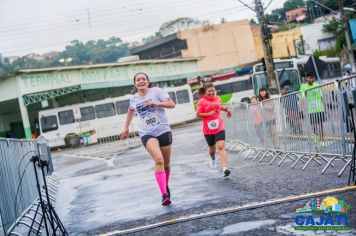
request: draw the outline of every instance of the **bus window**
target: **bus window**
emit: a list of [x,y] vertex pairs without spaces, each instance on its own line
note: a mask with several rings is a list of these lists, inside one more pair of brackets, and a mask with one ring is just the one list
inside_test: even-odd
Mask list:
[[115,116],[115,108],[113,103],[108,103],[106,104],[96,105],[95,108],[97,118],[103,118],[113,116]]
[[57,119],[55,115],[50,115],[52,116],[42,116],[40,120],[41,124],[42,132],[43,133],[55,130],[59,129],[58,128],[58,124]]
[[125,101],[120,101],[116,102],[116,106],[117,114],[121,115],[122,114],[126,114],[128,111],[130,101],[128,100],[123,100]]
[[177,101],[176,97],[175,92],[169,92],[169,94],[168,92],[169,96],[174,103],[175,103],[176,105]]
[[242,91],[246,91],[247,90],[252,89],[252,85],[250,79],[247,80],[239,81],[232,83],[232,92],[234,93]]
[[62,125],[70,124],[75,122],[75,120],[73,110],[65,110],[67,111],[58,112],[59,122]]
[[216,86],[216,90],[218,95],[230,94],[234,92],[233,91],[231,83],[227,83],[229,84],[224,84],[218,85]]
[[95,111],[93,106],[88,106],[90,107],[86,107],[80,108],[81,117],[81,121],[86,121],[95,119]]
[[189,100],[189,94],[187,90],[179,90],[181,91],[177,91],[176,94],[177,94],[177,98],[178,104],[182,104],[191,102]]

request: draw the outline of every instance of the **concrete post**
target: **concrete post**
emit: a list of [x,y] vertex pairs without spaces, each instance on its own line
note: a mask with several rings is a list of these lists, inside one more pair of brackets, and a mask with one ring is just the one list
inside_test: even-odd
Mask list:
[[18,92],[18,99],[21,116],[23,124],[25,135],[26,139],[31,139],[32,137],[29,118],[27,108],[24,103],[24,101],[20,88],[20,83],[19,78],[17,75],[16,80]]

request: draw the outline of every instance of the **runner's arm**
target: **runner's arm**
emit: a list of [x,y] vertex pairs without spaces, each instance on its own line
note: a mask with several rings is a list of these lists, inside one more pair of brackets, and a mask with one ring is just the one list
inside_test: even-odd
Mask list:
[[124,139],[128,136],[129,128],[129,127],[134,115],[134,110],[129,108],[127,114],[125,123],[124,127],[120,133],[120,135],[119,133],[120,139]]
[[161,102],[157,102],[147,101],[146,100],[145,105],[150,106],[158,107],[167,108],[173,108],[175,107],[175,103],[170,99],[168,99],[166,100]]
[[208,117],[213,115],[217,113],[216,112],[215,110],[212,111],[208,113],[205,113],[197,112],[197,116],[200,117]]
[[175,108],[175,103],[170,99],[169,99],[165,100],[166,101],[156,103],[157,108],[158,107],[169,108]]
[[221,106],[221,110],[227,113],[227,117],[230,118],[232,114],[232,113],[228,108]]

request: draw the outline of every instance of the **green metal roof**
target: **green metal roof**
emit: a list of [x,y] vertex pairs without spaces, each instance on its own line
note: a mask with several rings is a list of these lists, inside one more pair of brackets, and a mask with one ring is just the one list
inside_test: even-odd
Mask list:
[[47,72],[60,71],[76,70],[81,69],[92,69],[97,68],[114,67],[118,67],[131,65],[135,65],[156,64],[165,63],[182,62],[197,61],[203,58],[175,58],[173,59],[165,59],[145,60],[141,60],[126,62],[104,63],[101,64],[85,65],[70,66],[58,67],[42,68],[38,69],[25,69],[17,71],[16,74],[31,73]]

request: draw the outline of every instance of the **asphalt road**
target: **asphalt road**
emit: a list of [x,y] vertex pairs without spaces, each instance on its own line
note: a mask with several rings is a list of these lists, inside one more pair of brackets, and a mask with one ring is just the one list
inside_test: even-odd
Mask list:
[[[232,172],[230,177],[224,178],[220,168],[210,169],[207,146],[200,130],[200,123],[197,122],[173,129],[173,150],[170,186],[172,194],[172,205],[168,207],[160,206],[161,196],[153,174],[153,162],[138,140],[128,143],[104,144],[84,148],[55,152],[53,155],[55,174],[62,179],[57,197],[56,208],[70,235],[88,235],[105,234],[114,235],[121,230],[131,229],[179,218],[188,218],[200,214],[209,214],[218,210],[223,210],[220,215],[213,214],[208,217],[203,216],[197,220],[192,220],[135,232],[138,235],[304,235],[315,235],[312,231],[298,232],[293,229],[296,203],[305,204],[307,200],[289,201],[271,206],[240,210],[230,213],[224,213],[224,209],[231,209],[253,203],[258,204],[267,200],[278,199],[347,186],[348,170],[342,177],[336,177],[342,165],[337,162],[334,168],[329,168],[323,176],[321,173],[322,167],[313,162],[304,172],[301,164],[294,169],[290,169],[291,163],[286,161],[282,166],[269,165],[267,157],[262,163],[244,159],[235,152],[229,152],[229,166]],[[351,231],[346,231],[344,235],[356,235],[356,191],[349,190],[345,192],[331,195],[345,200],[351,207],[349,214]],[[340,232],[317,232],[316,235],[340,235]]]

